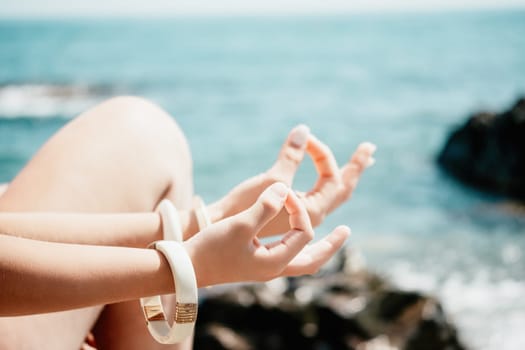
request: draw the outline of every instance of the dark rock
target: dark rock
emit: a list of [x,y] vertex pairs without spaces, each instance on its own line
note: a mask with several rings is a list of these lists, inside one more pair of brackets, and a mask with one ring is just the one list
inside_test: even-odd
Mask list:
[[478,188],[518,199],[525,200],[525,98],[521,98],[511,109],[500,114],[483,112],[471,116],[465,124],[451,134],[445,146],[438,157],[438,163],[447,171],[461,181]]
[[413,350],[424,349],[443,349],[460,350],[465,348],[459,342],[455,328],[450,324],[437,300],[421,293],[401,291],[388,283],[385,279],[362,268],[356,268],[356,257],[347,251],[339,255],[340,260],[335,269],[327,271],[314,277],[310,276],[277,280],[263,284],[246,285],[215,292],[204,298],[200,306],[195,336],[195,349],[204,350],[228,349],[233,350],[266,349],[293,349],[316,350],[345,349],[380,348]]

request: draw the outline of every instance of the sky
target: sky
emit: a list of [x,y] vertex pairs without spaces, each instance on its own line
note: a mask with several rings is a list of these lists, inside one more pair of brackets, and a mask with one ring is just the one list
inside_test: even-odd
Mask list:
[[261,0],[257,1],[239,0],[101,0],[82,1],[61,0],[0,0],[0,17],[22,17],[109,16],[179,16],[212,15],[249,15],[270,14],[275,15],[333,13],[379,12],[400,11],[441,10],[479,8],[525,7],[525,0],[314,0]]

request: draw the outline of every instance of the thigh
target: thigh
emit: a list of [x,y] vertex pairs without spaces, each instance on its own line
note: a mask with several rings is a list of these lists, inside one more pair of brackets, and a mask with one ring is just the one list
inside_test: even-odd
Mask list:
[[69,350],[79,350],[86,335],[97,319],[103,307],[92,307],[62,312],[44,314],[27,316],[7,317],[0,318],[0,349],[5,350],[32,350],[36,349]]

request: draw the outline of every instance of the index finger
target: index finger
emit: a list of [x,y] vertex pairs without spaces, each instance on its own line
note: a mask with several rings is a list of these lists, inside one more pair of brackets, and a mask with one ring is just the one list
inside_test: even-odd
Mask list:
[[304,157],[306,146],[310,131],[306,125],[301,124],[293,129],[288,136],[279,153],[277,161],[275,162],[270,171],[275,173],[280,179],[289,185],[291,184],[299,166]]

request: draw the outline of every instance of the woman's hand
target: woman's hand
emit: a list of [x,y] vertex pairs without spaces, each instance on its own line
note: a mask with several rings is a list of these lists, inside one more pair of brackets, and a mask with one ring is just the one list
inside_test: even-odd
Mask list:
[[[349,234],[349,229],[345,226],[340,226],[325,238],[311,245],[307,245],[314,235],[305,206],[287,186],[281,183],[275,183],[263,191],[252,206],[241,212],[216,223],[207,228],[184,243],[194,265],[199,287],[218,284],[243,281],[264,281],[279,277],[315,273],[342,245]],[[261,229],[284,209],[288,216],[287,232],[281,240],[264,245],[257,238]]]
[[[372,156],[377,146],[370,143],[361,143],[350,159],[343,167],[339,168],[332,152],[329,147],[324,144],[311,134],[306,126],[300,125],[293,129],[282,147],[276,162],[268,171],[242,182],[223,198],[210,206],[210,211],[221,213],[215,217],[227,217],[235,214],[251,206],[263,190],[273,183],[278,182],[291,186],[296,172],[306,153],[311,157],[318,173],[318,179],[312,189],[305,193],[300,193],[299,197],[306,209],[314,227],[320,224],[327,215],[350,198],[364,169],[372,165],[374,161]],[[287,231],[287,213],[283,210],[276,218],[267,224],[261,231],[260,236],[267,236]]]

